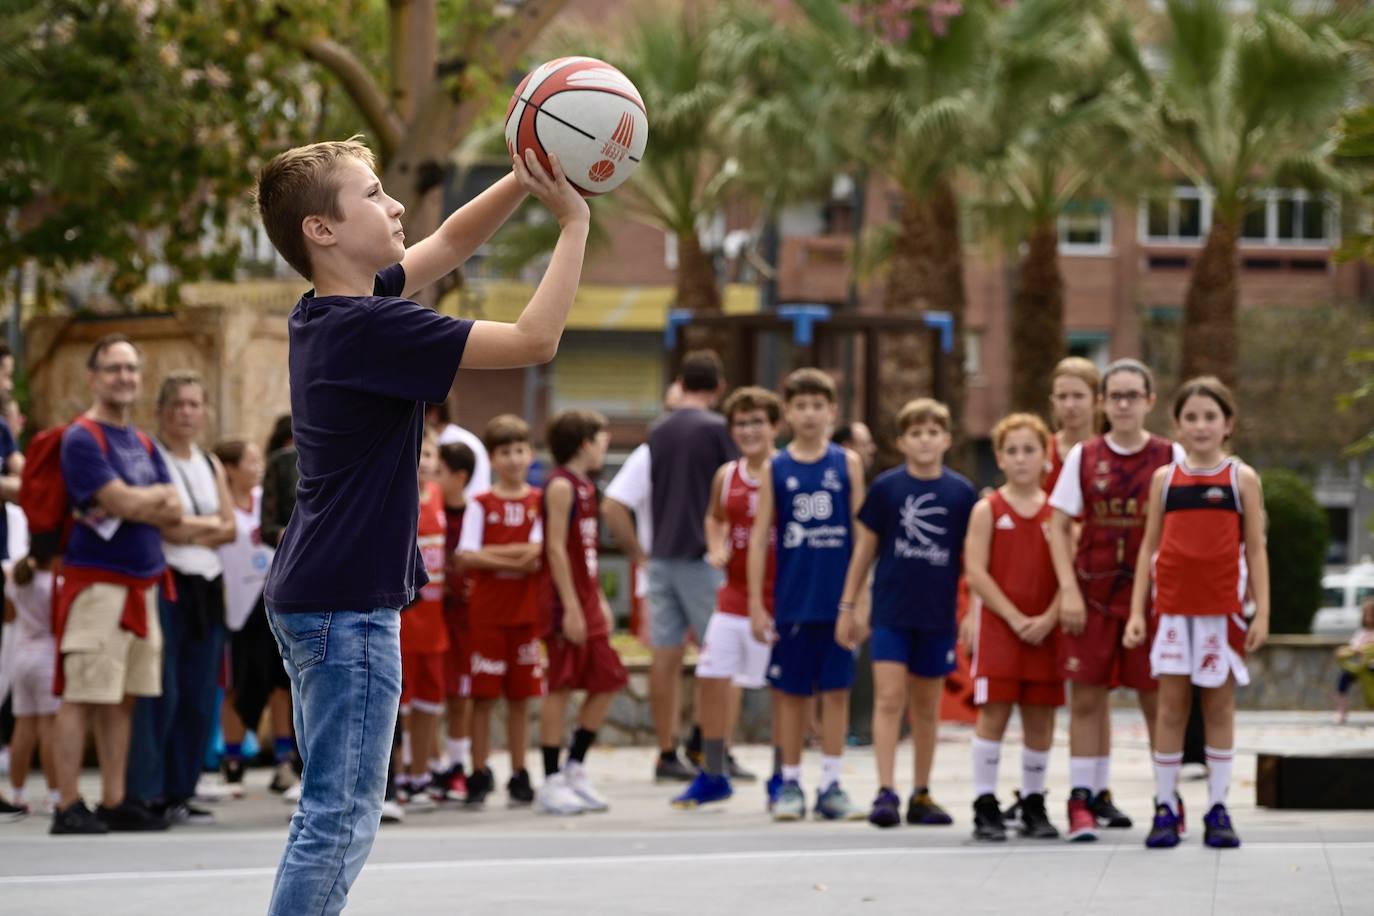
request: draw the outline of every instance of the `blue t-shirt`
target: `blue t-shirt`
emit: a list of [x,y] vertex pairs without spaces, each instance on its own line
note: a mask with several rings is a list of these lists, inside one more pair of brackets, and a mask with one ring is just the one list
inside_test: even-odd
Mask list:
[[116,478],[131,486],[139,487],[171,483],[170,475],[160,452],[146,448],[133,426],[117,427],[101,423],[107,447],[103,452],[93,433],[73,422],[63,433],[60,454],[62,475],[74,507],[86,515],[74,525],[64,556],[66,563],[74,566],[101,569],[136,578],[151,578],[161,574],[165,566],[161,535],[157,526],[121,519],[108,540],[98,531],[108,531],[112,523],[94,505],[94,494]]
[[[7,464],[9,457],[18,451],[18,446],[7,421],[0,419],[0,474],[7,473]],[[8,559],[8,536],[7,513],[0,504],[0,559]]]
[[784,448],[771,461],[777,534],[774,606],[778,624],[835,622],[852,549],[851,508],[851,488],[844,449],[830,443],[824,456],[814,463],[799,462]]
[[973,485],[960,474],[945,468],[937,479],[924,480],[914,477],[902,465],[881,474],[869,490],[857,518],[878,536],[877,563],[872,589],[872,626],[955,633],[958,578],[962,571],[962,552],[970,514],[978,497]]
[[377,274],[373,296],[359,297],[304,295],[289,317],[289,371],[293,434],[300,474],[295,507],[276,552],[265,588],[266,600],[274,611],[286,613],[406,607],[428,579],[417,548],[419,493],[417,470],[423,431],[424,402],[443,402],[449,395],[473,321],[447,317],[402,297],[405,270],[398,263]]

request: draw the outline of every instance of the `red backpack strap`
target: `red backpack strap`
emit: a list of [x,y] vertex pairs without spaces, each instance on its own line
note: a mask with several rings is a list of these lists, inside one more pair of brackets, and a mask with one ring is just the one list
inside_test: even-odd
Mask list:
[[91,434],[103,454],[108,454],[108,442],[103,427],[97,422],[83,414],[78,416],[72,421],[72,425],[77,425]]
[[135,428],[135,433],[138,439],[148,453],[151,458],[155,450],[155,446],[151,438],[145,433],[141,429]]

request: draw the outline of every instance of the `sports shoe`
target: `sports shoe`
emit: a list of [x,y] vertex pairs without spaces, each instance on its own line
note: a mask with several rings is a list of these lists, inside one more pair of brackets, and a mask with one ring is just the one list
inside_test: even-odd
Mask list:
[[[215,824],[215,815],[208,810],[194,805],[187,801],[168,803],[160,813],[167,823],[173,825],[193,825],[200,826]],[[148,827],[122,828],[111,825],[112,829],[164,829],[166,828]]]
[[302,784],[298,782],[281,795],[283,803],[294,806],[298,804],[301,799],[302,793]]
[[395,799],[383,800],[381,812],[381,822],[393,824],[404,822],[405,809]]
[[746,783],[751,783],[756,782],[758,778],[756,774],[740,765],[733,755],[729,754],[727,757],[727,774],[730,780]]
[[1059,839],[1060,833],[1050,820],[1047,813],[1044,793],[1032,793],[1023,797],[1017,792],[1018,799],[1016,807],[1020,809],[1020,819],[1017,830],[1019,836],[1034,839]]
[[1217,803],[1204,816],[1204,842],[1208,847],[1217,848],[1236,848],[1241,845],[1241,841],[1234,829],[1228,812],[1223,804]]
[[482,807],[485,803],[486,798],[494,789],[494,779],[491,771],[487,766],[474,771],[467,780],[467,790],[465,802],[467,807],[474,808]]
[[222,776],[217,778],[209,774],[202,774],[196,784],[193,795],[194,800],[202,803],[215,804],[237,797],[242,797],[242,784],[237,785],[237,792],[224,780]]
[[1132,827],[1132,819],[1118,808],[1114,804],[1110,790],[1104,788],[1090,801],[1090,807],[1099,825],[1109,828],[1128,829]]
[[231,796],[236,799],[240,799],[244,796],[243,780],[245,772],[243,761],[225,758],[222,762],[221,769],[223,784],[229,791]]
[[766,796],[766,811],[772,812],[784,783],[780,773],[774,772],[767,781],[765,786]]
[[675,809],[692,809],[728,800],[733,794],[730,778],[721,774],[710,774],[703,771],[698,774],[684,792],[673,798],[670,803]]
[[780,788],[772,809],[773,819],[777,821],[795,821],[802,820],[805,816],[805,796],[798,782],[794,781],[787,781]]
[[953,818],[940,806],[933,799],[927,791],[919,793],[913,792],[909,799],[906,815],[906,822],[911,825],[932,826],[944,826],[953,824]]
[[111,832],[119,832],[166,831],[173,822],[169,816],[148,806],[127,799],[119,805],[111,808],[102,805],[97,807],[95,814]]
[[108,825],[86,806],[83,800],[79,799],[66,808],[59,808],[54,814],[49,834],[58,835],[74,835],[81,834],[90,835],[109,833]]
[[1067,804],[1068,833],[1066,838],[1070,842],[1091,842],[1097,840],[1097,822],[1091,809],[1091,790],[1084,788],[1076,788],[1071,791]]
[[467,777],[462,764],[455,764],[442,779],[446,792],[446,798],[451,801],[466,801],[468,790]]
[[4,823],[17,821],[27,816],[30,812],[29,806],[22,804],[13,804],[0,798],[0,823]]
[[1181,796],[1176,794],[1175,801],[1175,808],[1177,812],[1178,822],[1178,828],[1180,836],[1186,836],[1186,814],[1184,802]]
[[1010,828],[1018,826],[1021,820],[1022,814],[1022,801],[1021,792],[1015,792],[1016,799],[1013,804],[1002,812],[1002,818],[1005,827]]
[[973,802],[974,820],[973,839],[980,841],[1002,842],[1006,840],[1006,829],[999,804],[993,794],[987,793],[981,795]]
[[867,815],[859,806],[855,805],[837,781],[823,792],[818,792],[813,812],[814,818],[818,820],[840,821],[859,820],[865,819]]
[[508,808],[526,807],[533,803],[535,795],[530,779],[528,771],[522,767],[512,775],[508,781],[506,787],[508,795]]
[[1166,804],[1157,803],[1151,831],[1145,841],[1146,848],[1172,848],[1177,846],[1180,841],[1177,817]]
[[282,761],[275,766],[273,778],[269,785],[271,791],[278,794],[283,793],[299,782],[295,769],[289,761]]
[[891,788],[883,787],[877,793],[868,816],[868,822],[880,828],[889,828],[899,826],[902,820],[900,798]]
[[564,773],[558,772],[547,777],[537,792],[536,799],[537,810],[542,813],[563,816],[579,815],[584,812],[585,807],[580,797],[570,786]]
[[693,780],[698,772],[696,768],[683,762],[674,751],[671,757],[660,756],[656,764],[654,776],[656,782],[689,782]]
[[427,790],[427,786],[413,792],[409,797],[405,807],[409,813],[424,813],[431,812],[437,809],[437,803]]
[[606,798],[593,787],[585,767],[574,761],[570,761],[564,769],[568,785],[578,797],[583,804],[584,810],[595,813],[606,812],[609,808],[609,804]]

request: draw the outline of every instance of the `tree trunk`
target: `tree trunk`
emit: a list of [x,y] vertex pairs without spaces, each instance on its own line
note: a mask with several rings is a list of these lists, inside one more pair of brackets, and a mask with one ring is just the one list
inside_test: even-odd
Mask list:
[[[694,231],[677,233],[678,266],[676,271],[675,308],[688,310],[696,316],[719,316],[722,312],[722,296],[713,258],[701,246],[698,234]],[[731,337],[723,328],[689,327],[683,338],[687,349],[707,348],[715,350],[722,358],[728,368],[732,364]]]
[[1058,233],[1056,221],[1052,218],[1033,227],[1026,241],[1027,249],[1019,264],[1017,288],[1012,301],[1010,328],[1011,350],[1010,404],[1013,410],[1046,415],[1050,390],[1050,377],[1056,364],[1065,354],[1063,282],[1058,260]]
[[1235,386],[1238,354],[1238,283],[1237,279],[1238,263],[1237,244],[1240,220],[1214,213],[1211,228],[1191,277],[1184,304],[1180,382],[1198,375],[1215,375],[1228,385]]

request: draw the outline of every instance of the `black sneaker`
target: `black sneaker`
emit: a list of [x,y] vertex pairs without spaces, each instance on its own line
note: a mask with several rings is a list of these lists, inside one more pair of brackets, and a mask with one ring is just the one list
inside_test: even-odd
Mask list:
[[146,805],[127,799],[113,808],[102,805],[96,809],[95,815],[113,832],[166,831],[170,824],[169,819],[156,812]]
[[1090,801],[1090,808],[1099,825],[1110,828],[1128,829],[1132,827],[1132,819],[1118,808],[1114,804],[1110,790],[1104,788]]
[[527,807],[533,803],[535,795],[527,769],[521,768],[507,782],[508,806],[513,808],[520,807]]
[[756,774],[740,765],[731,753],[727,757],[727,774],[732,781],[746,783],[750,783],[757,782],[758,778]]
[[239,785],[242,783],[245,771],[244,763],[240,760],[232,760],[227,758],[222,761],[222,773],[225,783],[229,785]]
[[912,792],[909,800],[905,818],[908,824],[922,826],[947,826],[953,823],[952,817],[939,805],[935,802],[928,791]]
[[1006,840],[1006,830],[1000,807],[994,795],[984,793],[973,802],[974,820],[973,836],[975,840],[999,842]]
[[[210,811],[192,804],[187,801],[169,803],[165,811],[165,818],[168,823],[174,825],[211,825],[215,823],[215,815]],[[143,828],[147,829],[161,829],[159,828]]]
[[31,812],[27,805],[19,804],[13,804],[0,798],[0,823],[17,821],[27,816]]
[[1018,791],[1014,793],[1016,799],[1013,804],[1002,812],[1002,818],[1005,826],[1010,829],[1019,825],[1022,815],[1022,800],[1020,792]]
[[76,835],[87,835],[104,834],[109,832],[109,827],[86,806],[83,800],[79,799],[65,809],[59,808],[54,813],[50,834],[55,835],[69,834]]
[[467,779],[467,795],[465,803],[469,808],[479,808],[484,806],[486,797],[493,791],[494,783],[492,771],[485,767],[474,771]]
[[1048,818],[1044,793],[1033,793],[1022,797],[1018,791],[1019,822],[1018,831],[1019,836],[1034,839],[1059,839],[1060,833]]
[[660,754],[654,773],[655,782],[690,782],[696,777],[697,769],[682,761],[674,751],[671,755]]

